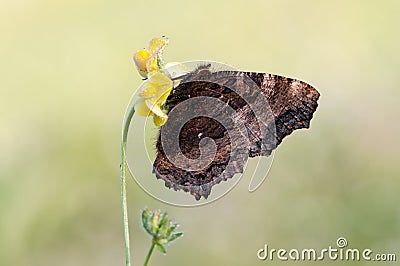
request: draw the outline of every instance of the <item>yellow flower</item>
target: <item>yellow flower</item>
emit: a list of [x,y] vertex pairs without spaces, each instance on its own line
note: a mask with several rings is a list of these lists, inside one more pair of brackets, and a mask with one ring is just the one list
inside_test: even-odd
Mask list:
[[143,49],[136,52],[133,59],[138,70],[140,75],[145,78],[147,78],[156,73],[161,71],[161,67],[163,63],[161,55],[165,47],[169,41],[165,36],[160,38],[154,38],[150,41],[148,49]]
[[164,74],[160,72],[156,72],[155,74],[151,75],[148,81],[144,85],[142,90],[139,95],[140,95],[140,99],[136,102],[135,107],[135,111],[138,115],[145,116],[149,116],[153,115],[153,120],[156,126],[161,126],[166,123],[168,117],[163,107],[172,89],[173,85],[173,81]]
[[150,56],[150,54],[147,50],[143,49],[136,52],[133,59],[138,70],[140,75],[143,77],[147,77],[147,72],[146,63]]

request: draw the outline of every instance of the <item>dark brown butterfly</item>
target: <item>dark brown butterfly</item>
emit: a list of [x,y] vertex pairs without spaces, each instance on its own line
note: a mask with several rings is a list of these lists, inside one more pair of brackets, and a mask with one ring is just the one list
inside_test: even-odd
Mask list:
[[307,83],[298,80],[270,74],[229,70],[213,70],[210,65],[203,65],[183,77],[178,86],[174,88],[167,100],[165,107],[168,112],[168,122],[161,127],[156,146],[157,154],[153,167],[153,171],[158,179],[163,179],[166,187],[191,193],[198,200],[202,197],[206,198],[210,195],[212,187],[216,184],[233,177],[236,173],[242,173],[248,157],[267,156],[280,144],[283,138],[297,129],[309,127],[313,114],[318,106],[317,101],[319,97],[318,91]]

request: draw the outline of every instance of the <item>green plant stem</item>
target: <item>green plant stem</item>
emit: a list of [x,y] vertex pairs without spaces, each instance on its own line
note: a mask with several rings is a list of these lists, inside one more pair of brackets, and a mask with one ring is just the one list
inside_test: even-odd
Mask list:
[[122,207],[123,215],[124,240],[125,249],[126,266],[131,266],[130,247],[129,229],[128,216],[127,204],[126,189],[126,172],[127,166],[126,157],[126,153],[127,137],[130,123],[134,113],[136,113],[133,106],[129,111],[124,122],[123,131],[122,133],[121,152],[120,179]]
[[155,245],[155,241],[153,239],[152,244],[153,245],[151,245],[146,257],[144,264],[144,266],[147,266],[150,258],[154,249]]

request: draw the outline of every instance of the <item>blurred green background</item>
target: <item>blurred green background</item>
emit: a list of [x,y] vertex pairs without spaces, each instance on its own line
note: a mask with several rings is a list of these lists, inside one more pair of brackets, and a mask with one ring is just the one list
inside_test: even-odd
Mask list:
[[[122,121],[130,97],[142,82],[130,58],[136,50],[145,47],[152,37],[166,35],[171,39],[163,57],[167,62],[205,59],[223,62],[244,70],[269,72],[302,79],[316,86],[321,93],[320,104],[309,130],[300,130],[285,139],[278,149],[267,181],[254,193],[247,193],[248,180],[244,180],[230,193],[214,203],[199,208],[180,208],[164,204],[147,195],[129,178],[128,193],[133,259],[136,265],[142,264],[150,239],[139,226],[139,210],[145,206],[167,210],[173,220],[178,221],[186,235],[169,248],[167,257],[156,252],[151,260],[151,265],[261,265],[272,264],[293,265],[297,263],[259,261],[255,253],[266,244],[274,248],[309,248],[322,249],[335,244],[338,237],[346,237],[350,247],[396,254],[399,261],[400,237],[400,142],[399,110],[400,102],[400,34],[400,1],[195,1],[79,1],[1,0],[0,5],[0,86],[1,90],[0,105],[0,265],[124,265],[124,255],[119,186],[119,150]],[[335,265],[339,263],[325,260],[320,265]],[[350,263],[355,265],[372,264],[364,262]]]

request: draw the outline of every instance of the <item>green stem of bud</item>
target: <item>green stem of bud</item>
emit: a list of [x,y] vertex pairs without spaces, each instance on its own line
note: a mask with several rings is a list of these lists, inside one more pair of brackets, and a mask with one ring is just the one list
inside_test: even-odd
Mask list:
[[155,243],[154,238],[152,242],[152,243],[146,257],[144,264],[144,266],[147,266],[150,258],[154,249],[155,245]]

